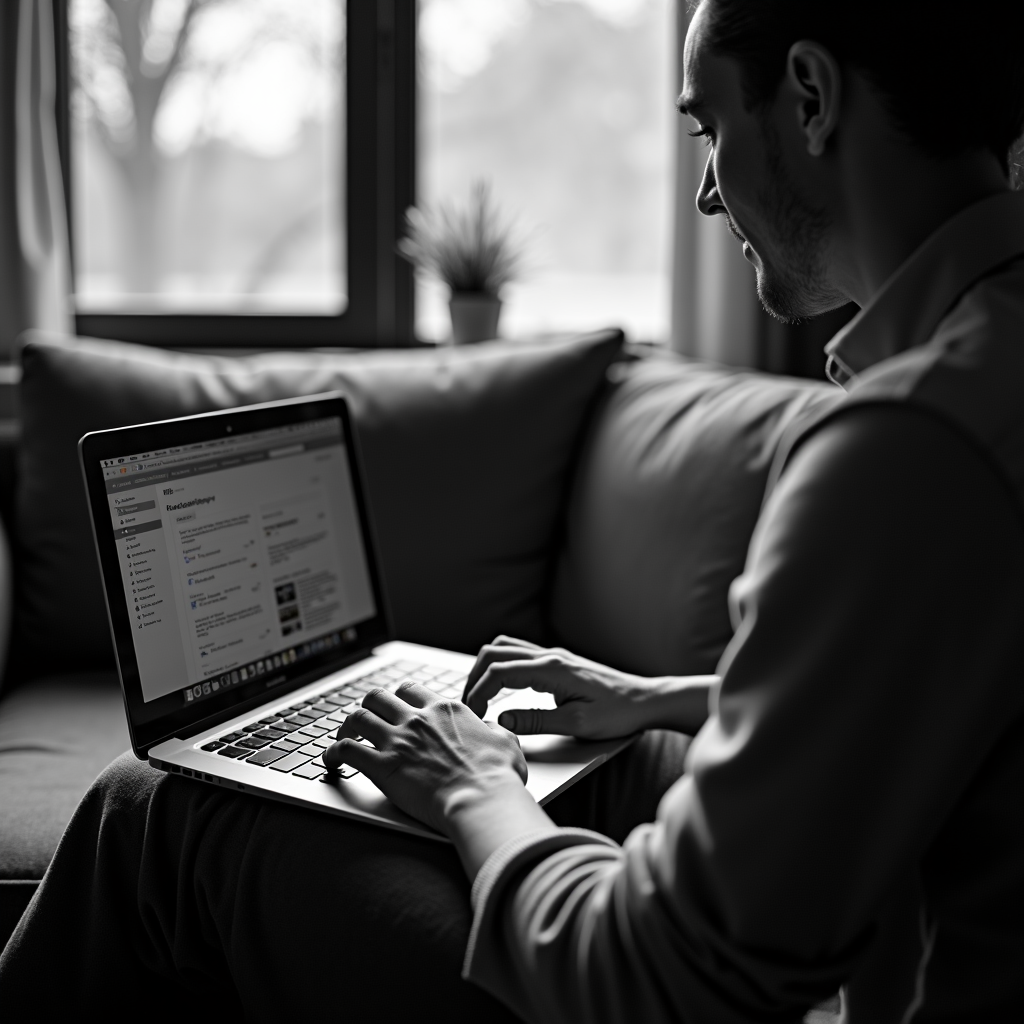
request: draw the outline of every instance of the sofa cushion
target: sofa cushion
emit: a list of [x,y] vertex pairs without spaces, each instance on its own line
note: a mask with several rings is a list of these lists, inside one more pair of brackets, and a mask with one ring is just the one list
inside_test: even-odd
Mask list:
[[462,348],[330,354],[295,353],[239,358],[179,354],[122,343],[34,336],[24,351],[20,401],[23,428],[17,500],[19,559],[17,627],[22,672],[112,665],[111,646],[76,450],[79,437],[88,431],[298,395],[340,390],[348,395],[363,455],[383,574],[399,638],[472,652],[500,629],[535,638],[542,637],[543,596],[551,574],[552,543],[567,488],[568,472],[587,415],[622,344],[621,331],[607,331],[583,336],[526,343],[492,343]]
[[697,364],[667,355],[618,366],[613,371],[620,379],[595,416],[579,463],[568,513],[565,542],[556,573],[550,616],[553,633],[560,644],[600,661],[644,675],[712,673],[731,635],[726,593],[731,582],[742,570],[749,541],[761,506],[770,465],[783,433],[791,426],[838,401],[843,393],[830,385]]
[[0,879],[41,879],[73,811],[95,777],[111,760],[130,747],[121,692],[115,675],[109,672],[47,677],[15,688],[0,699]]

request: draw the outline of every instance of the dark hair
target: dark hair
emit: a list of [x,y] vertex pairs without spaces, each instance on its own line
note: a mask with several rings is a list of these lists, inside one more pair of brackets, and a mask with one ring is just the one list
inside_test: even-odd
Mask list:
[[992,151],[1007,172],[1009,150],[1024,131],[1024,2],[1020,0],[974,0],[969,4],[947,0],[874,0],[701,0],[708,10],[708,40],[714,52],[736,58],[741,65],[745,99],[749,109],[771,102],[783,77],[789,47],[800,39],[814,40],[827,48],[842,65],[859,69],[885,98],[897,125],[923,150],[933,156],[953,156],[976,148]]

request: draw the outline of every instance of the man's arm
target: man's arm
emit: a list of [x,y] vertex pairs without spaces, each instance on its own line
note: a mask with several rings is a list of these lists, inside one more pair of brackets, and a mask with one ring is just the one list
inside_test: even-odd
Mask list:
[[835,991],[856,965],[901,874],[916,863],[1001,731],[1020,711],[1018,626],[1024,617],[1024,535],[1009,496],[988,466],[945,424],[907,408],[861,408],[827,425],[798,452],[761,517],[744,575],[733,587],[739,629],[722,662],[722,682],[710,719],[692,746],[688,774],[664,797],[656,823],[636,829],[623,848],[581,835],[544,834],[531,845],[512,842],[485,863],[473,891],[477,914],[466,973],[530,1020],[750,1020],[792,1016]]
[[483,718],[489,703],[501,690],[530,688],[553,694],[557,706],[553,709],[520,709],[502,712],[498,723],[518,734],[563,734],[592,740],[626,736],[649,729],[666,729],[695,735],[707,720],[710,693],[719,681],[717,676],[643,677],[602,665],[561,648],[545,648],[511,637],[501,636],[482,648],[466,681],[463,698],[468,706]]

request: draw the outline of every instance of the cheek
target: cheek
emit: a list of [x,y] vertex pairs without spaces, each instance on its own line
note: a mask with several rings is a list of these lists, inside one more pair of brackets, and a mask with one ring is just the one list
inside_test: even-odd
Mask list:
[[754,153],[748,147],[734,146],[720,147],[715,155],[715,171],[719,194],[730,215],[742,233],[742,224],[753,226],[758,220],[755,214],[756,198],[760,185],[759,176],[756,169],[760,166]]

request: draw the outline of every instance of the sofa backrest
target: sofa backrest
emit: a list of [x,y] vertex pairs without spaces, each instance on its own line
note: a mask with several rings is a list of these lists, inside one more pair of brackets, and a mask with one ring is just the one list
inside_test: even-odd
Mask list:
[[622,344],[621,331],[606,331],[584,336],[525,343],[493,343],[457,349],[324,355],[303,353],[234,358],[178,354],[121,343],[36,336],[24,351],[20,398],[22,425],[16,492],[17,557],[16,648],[21,675],[110,665],[113,656],[77,454],[78,437],[88,431],[305,394],[341,390],[348,396],[362,453],[385,583],[399,637],[471,653],[492,637],[499,624],[530,639],[542,640],[544,597],[550,581],[556,532],[584,425]]
[[774,455],[784,433],[839,401],[843,393],[830,385],[694,363],[665,354],[612,368],[619,380],[594,418],[578,464],[551,601],[550,626],[555,642],[602,662],[647,675],[712,673],[732,633],[726,600],[729,584],[742,570]]

